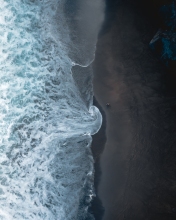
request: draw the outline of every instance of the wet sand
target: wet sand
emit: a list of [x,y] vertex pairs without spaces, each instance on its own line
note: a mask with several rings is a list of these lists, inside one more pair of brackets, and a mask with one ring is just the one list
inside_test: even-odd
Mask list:
[[[93,64],[94,72],[94,94],[104,113],[105,124],[101,130],[93,139],[92,147],[95,160],[95,183],[98,199],[94,205],[93,210],[97,220],[101,219],[106,220],[169,220],[176,219],[176,134],[176,97],[165,82],[166,76],[166,72],[164,67],[151,52],[148,45],[156,30],[154,26],[141,15],[135,7],[127,1],[123,1],[120,5],[116,4],[109,7],[109,15],[106,20],[98,41],[95,60]],[[105,106],[108,101],[112,105],[108,108]]]

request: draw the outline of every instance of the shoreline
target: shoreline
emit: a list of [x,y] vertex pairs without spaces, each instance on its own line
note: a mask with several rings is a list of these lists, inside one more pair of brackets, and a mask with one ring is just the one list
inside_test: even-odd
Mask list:
[[[97,196],[92,203],[91,211],[94,215],[96,220],[134,220],[138,219],[151,220],[174,220],[176,216],[175,210],[176,202],[172,195],[176,193],[173,188],[176,183],[175,175],[176,169],[174,165],[176,153],[173,143],[176,143],[176,139],[173,134],[176,130],[174,123],[176,116],[175,112],[176,106],[174,100],[175,96],[170,95],[166,87],[164,80],[166,74],[163,70],[164,68],[161,63],[157,60],[148,47],[148,43],[153,36],[153,29],[147,21],[135,12],[134,8],[127,1],[120,5],[116,11],[113,7],[114,18],[106,20],[98,40],[95,60],[93,64],[94,74],[94,94],[105,115],[103,119],[105,118],[106,122],[102,129],[93,138],[92,147],[95,163],[95,188]],[[107,101],[111,104],[111,108],[106,108]]]
[[93,101],[93,105],[94,105],[98,108],[102,115],[103,121],[102,120],[102,125],[99,131],[94,136],[93,134],[91,148],[94,160],[94,167],[95,171],[94,176],[94,185],[96,197],[94,197],[89,208],[89,212],[92,213],[96,220],[101,220],[104,214],[104,208],[100,199],[98,195],[98,187],[101,180],[101,176],[100,159],[102,152],[103,152],[106,141],[106,116],[101,106],[97,101],[95,97],[94,97]]

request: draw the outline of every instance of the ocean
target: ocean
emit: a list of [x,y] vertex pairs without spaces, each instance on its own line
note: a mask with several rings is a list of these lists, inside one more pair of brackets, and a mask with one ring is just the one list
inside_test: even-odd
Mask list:
[[44,220],[74,220],[95,219],[87,210],[95,193],[93,184],[94,180],[94,163],[90,147],[92,140],[91,136],[99,130],[102,120],[100,112],[93,104],[92,71],[91,64],[94,59],[98,33],[104,16],[104,4],[102,0],[1,0],[0,7],[0,135],[0,220],[27,219]]

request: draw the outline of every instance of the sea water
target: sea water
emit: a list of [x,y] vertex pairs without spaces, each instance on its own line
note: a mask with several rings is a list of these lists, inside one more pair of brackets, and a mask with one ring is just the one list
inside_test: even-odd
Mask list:
[[[0,7],[0,219],[5,220],[25,219],[44,220],[73,220],[94,219],[87,211],[91,200],[94,195],[93,186],[94,171],[92,154],[90,149],[91,141],[91,135],[97,132],[101,125],[101,115],[98,109],[92,105],[92,73],[90,65],[94,57],[97,33],[86,29],[92,22],[89,13],[91,8],[96,11],[100,4],[100,0],[74,0],[0,0]],[[101,17],[96,24],[100,24]]]

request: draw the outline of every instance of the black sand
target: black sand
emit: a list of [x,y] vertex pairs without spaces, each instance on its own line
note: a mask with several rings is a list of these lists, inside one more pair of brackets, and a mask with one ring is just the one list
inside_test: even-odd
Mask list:
[[[176,107],[176,96],[171,90],[166,82],[167,73],[163,64],[159,62],[155,56],[149,49],[148,44],[157,29],[134,5],[125,1],[119,5],[113,0],[113,4],[109,4],[105,24],[99,37],[94,64],[94,93],[97,100],[105,114],[106,122],[103,126],[102,130],[94,138],[92,146],[95,159],[95,184],[97,191],[98,200],[94,201],[92,209],[97,220],[101,219],[106,220],[176,220]],[[112,105],[108,108],[105,106],[108,101]]]

